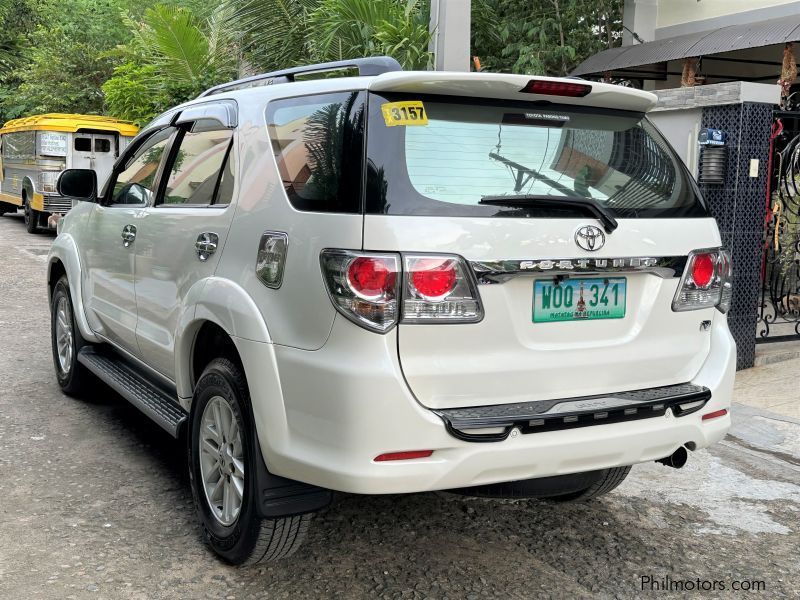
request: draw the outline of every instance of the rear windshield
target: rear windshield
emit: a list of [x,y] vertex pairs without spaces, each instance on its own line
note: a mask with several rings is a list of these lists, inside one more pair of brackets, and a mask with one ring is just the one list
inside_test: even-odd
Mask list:
[[[615,216],[623,218],[682,217],[705,217],[709,215],[693,180],[665,140],[641,113],[560,105],[477,100],[440,96],[415,96],[395,94],[372,94],[369,101],[366,212],[372,214],[457,216],[466,217],[564,217],[575,211],[571,208],[536,207],[536,196],[591,198]],[[523,204],[497,205],[497,196],[528,197]],[[496,200],[494,205],[479,204],[483,198]]]

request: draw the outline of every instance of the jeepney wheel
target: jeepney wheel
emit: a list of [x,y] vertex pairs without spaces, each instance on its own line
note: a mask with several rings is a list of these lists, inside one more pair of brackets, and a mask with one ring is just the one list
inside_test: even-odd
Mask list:
[[31,208],[29,203],[26,198],[24,201],[24,220],[27,232],[30,233],[38,233],[39,212]]

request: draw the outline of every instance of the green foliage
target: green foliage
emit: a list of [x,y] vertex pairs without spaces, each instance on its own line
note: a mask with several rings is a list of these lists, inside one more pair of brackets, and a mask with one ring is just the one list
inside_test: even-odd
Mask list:
[[428,21],[428,2],[417,0],[226,0],[231,12],[230,27],[241,34],[246,58],[256,70],[270,70],[292,66],[306,62],[324,62],[349,58],[379,55],[393,55],[406,69],[424,69],[430,65]]
[[156,115],[170,107],[171,98],[169,93],[165,90],[154,89],[152,82],[158,78],[158,68],[154,65],[137,65],[131,62],[127,62],[114,68],[113,75],[102,86],[106,104],[110,114],[132,121],[140,125],[147,123]]
[[103,53],[125,39],[126,32],[119,15],[120,0],[15,0],[10,2],[4,15],[1,30],[13,49],[13,56],[7,60],[8,69],[0,69],[0,111],[3,120],[27,114],[63,111],[99,112],[103,105],[100,86],[111,74],[114,64]]
[[113,74],[103,86],[108,111],[115,116],[143,124],[165,109],[194,97],[210,86],[234,78],[237,72],[237,47],[226,25],[227,17],[218,10],[203,22],[187,9],[175,6],[156,5],[143,12],[141,23],[136,23],[131,17],[125,18],[134,35],[129,43],[117,49],[117,54],[126,58],[126,62],[115,68]]
[[319,6],[319,0],[224,0],[224,5],[230,13],[228,27],[239,36],[245,57],[253,66],[249,71],[269,71],[310,62],[311,58],[306,41],[309,34],[307,30],[308,15]]
[[77,41],[60,30],[40,30],[32,38],[35,45],[31,55],[31,61],[23,73],[14,101],[20,105],[25,113],[72,112],[98,113],[102,110],[103,102],[100,86],[111,75],[112,66],[109,60],[98,55],[95,48],[88,43]]
[[[406,69],[425,69],[431,66],[428,0],[0,0],[0,120],[53,111],[92,113],[103,112],[143,124],[163,110],[191,98],[212,85],[244,75],[307,63],[383,54],[395,57]],[[485,70],[557,75],[567,73],[587,56],[620,43],[623,0],[472,0],[472,54],[479,56]]]
[[476,53],[483,59],[484,67],[489,70],[548,75],[566,75],[589,55],[620,44],[622,29],[622,0],[485,0],[499,24],[497,39],[484,35],[476,37],[477,44]]

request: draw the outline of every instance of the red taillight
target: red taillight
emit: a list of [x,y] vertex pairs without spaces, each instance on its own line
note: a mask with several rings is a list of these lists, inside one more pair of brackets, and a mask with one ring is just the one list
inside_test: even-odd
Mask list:
[[733,283],[730,253],[723,248],[710,250],[706,249],[690,252],[688,258],[685,269],[672,304],[672,310],[677,311],[695,310],[716,307],[723,313],[728,313],[732,297]]
[[703,421],[712,419],[724,416],[728,413],[727,409],[722,409],[703,415],[701,420]]
[[398,322],[411,323],[474,323],[482,320],[483,312],[474,276],[465,260],[455,255],[420,255],[392,253],[369,253],[339,249],[325,249],[320,254],[320,263],[327,290],[334,307],[352,322],[367,329],[381,333],[389,332]]
[[429,300],[437,300],[443,298],[454,290],[457,280],[457,272],[455,260],[450,259],[430,258],[415,261],[411,275],[411,281],[415,289],[424,297]]
[[714,256],[710,254],[699,254],[694,257],[694,260],[692,266],[692,278],[697,286],[700,288],[707,288],[710,284],[714,275]]
[[480,321],[483,315],[478,292],[468,264],[462,258],[450,255],[422,255],[404,254],[402,323],[429,323],[436,322],[467,323]]
[[431,456],[434,450],[417,450],[415,451],[408,451],[384,453],[376,457],[373,461],[379,462],[425,458]]
[[591,85],[575,83],[541,80],[530,80],[520,92],[529,93],[570,97],[583,97],[589,94],[592,89]]
[[347,273],[348,282],[352,290],[361,298],[372,300],[382,297],[394,289],[397,275],[394,261],[380,257],[358,257],[350,263]]

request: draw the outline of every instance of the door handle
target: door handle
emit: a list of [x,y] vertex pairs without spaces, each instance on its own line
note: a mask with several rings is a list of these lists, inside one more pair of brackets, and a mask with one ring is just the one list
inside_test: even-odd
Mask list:
[[211,232],[203,232],[198,237],[195,244],[195,248],[200,261],[206,261],[209,257],[211,255],[215,253],[218,245],[218,234]]
[[130,225],[124,225],[121,235],[123,242],[123,246],[127,248],[135,241],[136,235],[136,226],[128,224]]

